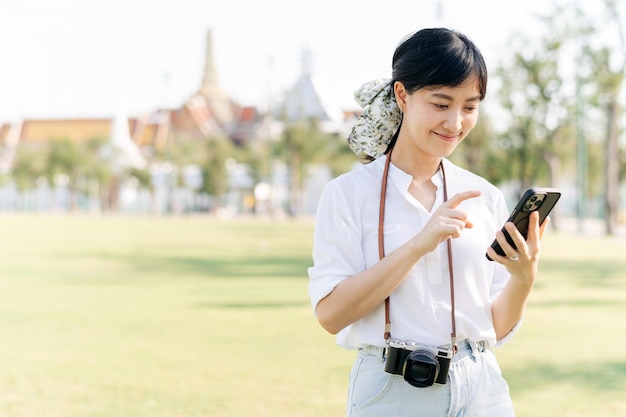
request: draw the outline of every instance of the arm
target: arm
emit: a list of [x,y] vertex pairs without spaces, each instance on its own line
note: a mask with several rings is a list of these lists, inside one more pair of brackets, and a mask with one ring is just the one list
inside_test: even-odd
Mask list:
[[316,311],[318,319],[323,328],[332,334],[336,334],[342,329],[362,318],[382,303],[400,284],[413,266],[428,250],[417,243],[416,239],[412,239],[368,269],[358,274],[347,278],[342,281],[324,298],[318,303]]
[[[530,293],[537,276],[541,239],[549,222],[549,218],[539,227],[539,214],[535,212],[530,215],[528,238],[526,242],[513,223],[507,223],[505,227],[513,239],[518,249],[517,251],[509,245],[503,233],[498,230],[496,237],[507,256],[500,256],[490,247],[488,251],[489,256],[497,262],[504,265],[512,276],[500,294],[494,301],[492,305],[492,315],[497,339],[499,340],[506,336],[520,320],[524,313]],[[518,260],[509,259],[517,255]]]
[[481,192],[475,191],[469,191],[456,195],[438,208],[421,231],[410,240],[365,271],[342,280],[332,291],[317,304],[317,316],[323,328],[333,334],[364,317],[377,307],[399,286],[415,263],[424,255],[434,250],[442,242],[450,238],[455,238],[459,236],[465,227],[472,228],[472,223],[467,221],[467,216],[465,212],[456,208],[462,201],[479,196]]

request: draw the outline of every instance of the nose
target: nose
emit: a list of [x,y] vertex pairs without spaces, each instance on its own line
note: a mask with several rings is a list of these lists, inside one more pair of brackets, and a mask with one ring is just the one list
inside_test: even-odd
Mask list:
[[446,114],[446,117],[443,123],[443,127],[452,132],[457,132],[461,130],[462,128],[463,115],[458,111],[452,110]]

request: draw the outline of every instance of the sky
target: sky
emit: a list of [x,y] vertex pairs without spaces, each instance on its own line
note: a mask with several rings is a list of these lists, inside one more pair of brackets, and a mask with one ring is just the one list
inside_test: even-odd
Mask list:
[[151,0],[23,0],[0,2],[0,123],[29,118],[109,117],[122,111],[133,117],[159,108],[179,106],[200,87],[204,64],[206,32],[212,30],[214,55],[220,86],[238,103],[266,109],[294,84],[301,72],[303,51],[311,51],[313,73],[325,86],[331,98],[342,108],[356,108],[352,93],[362,84],[373,79],[390,77],[392,52],[404,36],[421,28],[443,26],[458,30],[469,36],[482,51],[491,71],[507,51],[507,43],[516,30],[530,37],[541,29],[535,16],[552,10],[548,0],[503,1],[499,0],[384,0]]

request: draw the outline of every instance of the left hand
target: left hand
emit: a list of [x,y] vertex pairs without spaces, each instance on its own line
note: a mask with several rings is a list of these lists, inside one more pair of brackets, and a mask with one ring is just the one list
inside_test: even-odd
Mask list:
[[535,211],[530,215],[529,219],[528,236],[526,241],[517,229],[514,223],[510,222],[506,223],[505,227],[516,246],[517,250],[512,247],[507,241],[504,234],[500,229],[496,234],[496,238],[504,252],[506,256],[499,256],[492,247],[488,247],[488,255],[495,261],[505,266],[508,271],[513,275],[533,281],[536,275],[542,238],[550,219],[549,216],[539,227],[539,213]]

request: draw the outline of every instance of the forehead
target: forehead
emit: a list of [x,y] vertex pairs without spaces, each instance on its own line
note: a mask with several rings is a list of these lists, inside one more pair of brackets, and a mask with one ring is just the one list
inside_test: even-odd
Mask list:
[[430,96],[434,96],[443,98],[466,101],[467,100],[473,100],[480,101],[480,93],[479,84],[476,79],[471,79],[460,85],[454,87],[442,85],[428,86],[423,89],[424,93]]

